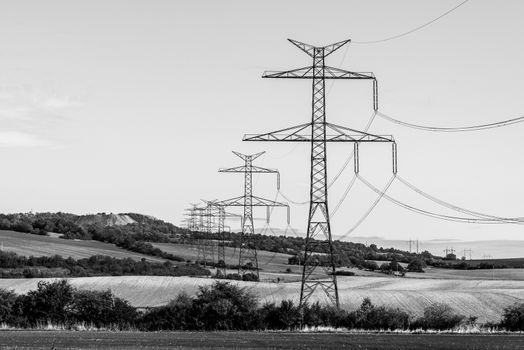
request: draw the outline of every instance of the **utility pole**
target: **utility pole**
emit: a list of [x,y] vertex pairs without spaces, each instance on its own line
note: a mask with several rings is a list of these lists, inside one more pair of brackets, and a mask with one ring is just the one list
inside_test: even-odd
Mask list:
[[[330,217],[328,207],[327,162],[327,142],[350,142],[354,143],[355,170],[358,174],[358,145],[362,142],[382,142],[391,143],[394,155],[393,160],[393,172],[396,173],[396,144],[392,136],[380,136],[359,131],[327,122],[326,117],[325,100],[326,96],[325,85],[325,79],[350,79],[367,80],[373,83],[373,109],[378,111],[378,90],[376,78],[372,73],[359,73],[347,71],[324,65],[326,57],[351,41],[347,40],[326,46],[319,47],[288,39],[293,44],[312,58],[312,66],[285,71],[276,72],[272,71],[263,73],[263,78],[308,79],[312,80],[312,115],[311,122],[263,134],[244,136],[243,141],[265,141],[306,142],[310,144],[311,150],[310,191],[309,210],[300,295],[300,307],[305,304],[319,286],[335,306],[339,308],[339,299],[333,250]],[[325,274],[320,280],[312,274],[319,266]],[[314,253],[322,253],[327,255],[327,262],[324,256],[314,255]]]
[[471,260],[471,258],[472,250],[470,249],[464,249],[464,255],[462,255],[466,258],[467,257],[467,253],[469,253],[469,260]]
[[[225,168],[219,169],[219,172],[230,173],[244,173],[244,195],[226,200],[218,201],[217,204],[223,207],[238,206],[243,207],[244,213],[243,213],[241,242],[239,250],[239,259],[238,272],[242,277],[247,273],[254,273],[259,280],[259,268],[254,234],[253,213],[253,207],[259,206],[272,207],[287,207],[288,225],[289,223],[289,207],[287,203],[282,203],[259,197],[253,195],[252,173],[277,174],[277,189],[280,189],[280,176],[278,170],[264,168],[253,165],[253,161],[266,152],[264,152],[248,155],[233,151],[233,153],[244,161],[244,165],[230,168]],[[269,214],[267,219],[269,222]]]

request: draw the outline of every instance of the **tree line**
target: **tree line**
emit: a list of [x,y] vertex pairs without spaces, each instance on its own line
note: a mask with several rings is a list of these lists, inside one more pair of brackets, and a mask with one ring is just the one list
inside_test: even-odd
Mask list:
[[110,276],[135,275],[178,276],[203,276],[210,275],[210,271],[197,265],[189,264],[175,266],[169,260],[163,263],[151,262],[144,259],[137,261],[130,258],[117,259],[109,256],[97,255],[77,260],[70,257],[64,258],[60,255],[36,257],[32,256],[28,257],[18,255],[13,252],[0,251],[0,278],[24,278],[67,277]]
[[[374,305],[369,298],[365,298],[358,309],[350,311],[338,310],[331,306],[324,306],[317,303],[305,305],[301,307],[289,300],[284,300],[279,303],[266,303],[260,306],[257,298],[244,288],[225,282],[216,282],[211,286],[201,286],[194,297],[182,293],[166,305],[140,312],[127,301],[113,295],[110,290],[102,291],[79,290],[73,287],[64,279],[52,282],[39,282],[36,290],[30,291],[26,294],[18,295],[11,291],[0,289],[0,323],[13,327],[32,328],[42,325],[53,324],[73,329],[78,325],[124,330],[130,329],[143,331],[184,330],[214,331],[221,330],[294,330],[306,327],[328,327],[371,330],[446,330],[476,322],[476,318],[457,314],[446,304],[434,304],[427,307],[421,317],[414,318],[405,312],[394,308]],[[519,303],[504,309],[500,323],[487,325],[501,330],[524,331],[524,303]]]

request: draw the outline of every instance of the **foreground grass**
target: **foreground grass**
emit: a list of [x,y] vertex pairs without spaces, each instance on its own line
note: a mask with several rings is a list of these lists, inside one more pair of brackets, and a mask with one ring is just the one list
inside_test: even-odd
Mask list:
[[445,349],[456,350],[470,349],[474,350],[501,349],[505,350],[524,348],[524,338],[520,335],[499,334],[495,335],[465,334],[390,334],[380,333],[322,332],[318,333],[304,332],[178,332],[159,332],[155,333],[91,331],[80,332],[62,331],[0,331],[0,345],[2,349],[63,349],[70,348],[93,349],[277,349],[316,349],[320,348],[324,350],[335,349],[392,350]]

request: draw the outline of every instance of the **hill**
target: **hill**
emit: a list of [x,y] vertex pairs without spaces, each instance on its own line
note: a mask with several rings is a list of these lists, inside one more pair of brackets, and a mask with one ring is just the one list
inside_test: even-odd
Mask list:
[[164,262],[167,260],[161,258],[133,252],[120,248],[113,244],[90,240],[69,240],[57,238],[56,236],[45,236],[12,231],[0,230],[0,247],[5,251],[13,252],[19,255],[26,256],[45,256],[60,255],[65,258],[70,257],[75,259],[88,258],[94,255],[105,255],[117,258],[131,258],[135,260],[145,259],[152,262]]
[[111,214],[100,213],[102,214],[83,215],[79,216],[75,221],[76,224],[84,228],[86,228],[91,225],[110,226],[119,226],[136,223],[136,221],[127,214],[117,214],[109,213]]

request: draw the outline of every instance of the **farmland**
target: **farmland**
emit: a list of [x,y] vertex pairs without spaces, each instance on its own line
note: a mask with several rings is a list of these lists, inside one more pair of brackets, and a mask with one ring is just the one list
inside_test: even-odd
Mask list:
[[[291,282],[300,280],[300,271],[298,265],[288,265],[288,259],[291,255],[266,251],[258,250],[257,257],[259,264],[261,281],[274,281],[278,278],[282,281]],[[186,259],[195,260],[197,256],[197,245],[164,243],[153,243],[153,246],[160,249],[165,252],[180,256]],[[239,250],[231,247],[225,247],[226,264],[231,265],[237,265],[239,257]],[[215,260],[217,259],[216,250],[215,251]],[[285,272],[288,268],[292,272]],[[237,272],[233,270],[228,272]]]
[[87,258],[94,255],[105,255],[117,258],[131,258],[137,260],[144,258],[149,261],[154,262],[164,262],[164,259],[149,256],[129,251],[115,246],[116,245],[95,241],[88,241],[60,239],[56,235],[52,236],[44,236],[19,232],[0,230],[0,241],[4,251],[14,252],[20,255],[27,256],[45,256],[60,255],[66,258],[69,256],[76,259]]
[[[341,306],[345,309],[356,309],[364,297],[370,297],[373,304],[393,306],[408,312],[414,317],[420,316],[424,308],[432,303],[441,302],[448,304],[458,312],[468,316],[477,316],[479,322],[494,322],[499,321],[503,308],[524,299],[524,281],[496,280],[422,279],[417,279],[386,277],[364,277],[360,276],[350,277],[342,276],[338,278]],[[112,290],[116,296],[129,300],[133,306],[150,307],[165,304],[181,292],[195,294],[199,286],[212,284],[215,280],[207,278],[145,276],[86,277],[69,279],[74,287],[83,289]],[[233,283],[246,288],[258,296],[261,302],[279,302],[284,299],[298,300],[300,282],[283,283],[253,282],[233,281]],[[18,293],[23,293],[36,288],[39,279],[0,279],[0,288],[13,289]],[[323,293],[316,293],[311,300],[325,302]]]
[[0,345],[4,349],[56,349],[71,348],[94,349],[247,349],[310,349],[322,347],[324,349],[356,348],[364,350],[391,350],[404,349],[408,350],[423,349],[439,349],[460,350],[464,349],[479,350],[496,349],[505,350],[516,349],[524,347],[524,337],[516,335],[472,335],[428,334],[357,334],[340,332],[320,333],[286,332],[170,332],[150,333],[128,332],[78,332],[56,331],[0,331],[2,335]]

